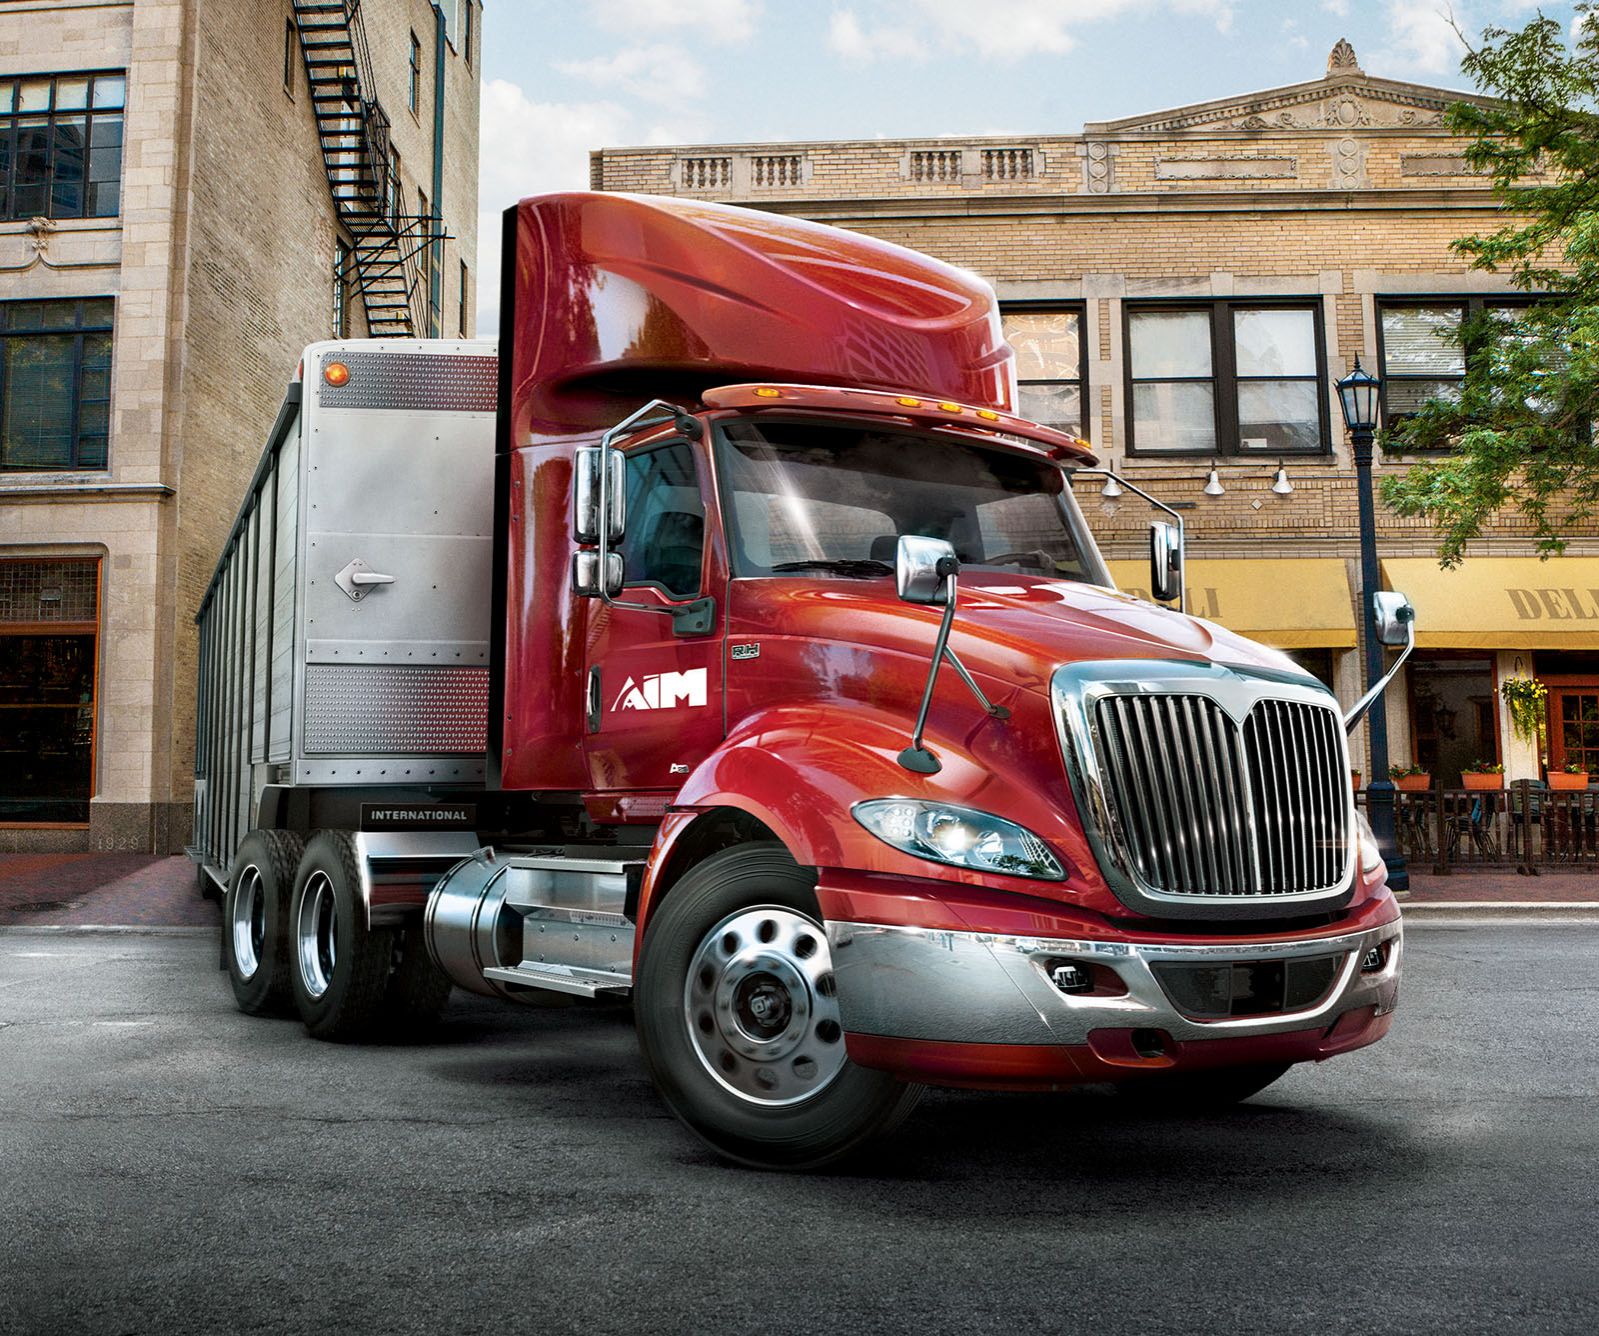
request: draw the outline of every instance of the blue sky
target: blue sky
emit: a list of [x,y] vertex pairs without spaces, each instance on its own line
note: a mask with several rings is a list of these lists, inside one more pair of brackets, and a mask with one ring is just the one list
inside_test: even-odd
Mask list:
[[618,145],[1022,133],[1075,133],[1085,121],[1105,120],[1320,77],[1333,42],[1347,36],[1369,74],[1454,88],[1467,86],[1457,67],[1461,48],[1448,16],[1470,37],[1490,23],[1519,27],[1538,10],[1570,21],[1570,0],[1186,0],[580,0],[488,0],[483,27],[483,122],[480,189],[480,330],[494,333],[499,211],[519,197],[550,190],[586,188],[589,149]]

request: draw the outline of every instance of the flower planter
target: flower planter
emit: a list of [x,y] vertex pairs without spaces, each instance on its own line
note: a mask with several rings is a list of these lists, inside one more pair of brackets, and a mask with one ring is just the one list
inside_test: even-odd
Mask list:
[[1467,772],[1462,774],[1462,788],[1469,790],[1502,790],[1504,786],[1504,774]]
[[1404,792],[1424,792],[1430,790],[1432,777],[1428,773],[1399,776],[1393,780],[1395,788]]
[[1560,771],[1550,771],[1547,776],[1548,787],[1552,790],[1559,791],[1576,791],[1585,790],[1589,783],[1589,775],[1585,773],[1574,774]]

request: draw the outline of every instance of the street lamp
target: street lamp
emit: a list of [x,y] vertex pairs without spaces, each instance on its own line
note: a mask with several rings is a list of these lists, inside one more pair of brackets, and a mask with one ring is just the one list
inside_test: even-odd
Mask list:
[[[1372,476],[1374,437],[1378,418],[1380,380],[1362,369],[1357,356],[1350,374],[1335,382],[1344,418],[1351,439],[1357,479],[1361,574],[1361,600],[1365,646],[1365,680],[1368,691],[1384,677],[1384,644],[1379,640],[1374,596],[1380,587],[1375,528]],[[1389,773],[1387,725],[1385,705],[1380,700],[1367,716],[1371,777],[1368,787],[1368,820],[1388,868],[1388,884],[1393,890],[1408,890],[1408,872],[1395,836],[1394,788]]]

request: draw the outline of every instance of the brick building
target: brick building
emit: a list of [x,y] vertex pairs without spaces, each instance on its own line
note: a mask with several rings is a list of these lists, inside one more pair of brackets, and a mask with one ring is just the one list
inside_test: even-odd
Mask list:
[[365,0],[357,7],[327,0],[0,0],[0,848],[176,850],[187,840],[191,813],[196,651],[193,616],[303,344],[336,335],[454,335],[472,329],[477,196],[479,0]]
[[[1384,377],[1384,410],[1391,418],[1460,378],[1465,354],[1451,333],[1470,308],[1518,301],[1505,278],[1471,271],[1449,242],[1498,225],[1493,197],[1441,124],[1445,106],[1466,94],[1369,77],[1341,41],[1322,76],[1300,84],[1084,127],[1081,133],[990,138],[601,149],[590,158],[593,188],[681,195],[744,204],[859,229],[979,272],[997,288],[1018,362],[1023,411],[1087,435],[1107,464],[1184,510],[1190,541],[1190,609],[1287,649],[1351,703],[1359,693],[1356,498],[1352,459],[1330,383],[1359,361]],[[1450,787],[1473,758],[1502,759],[1512,778],[1539,775],[1537,749],[1514,738],[1496,688],[1508,674],[1535,672],[1551,686],[1550,763],[1583,762],[1599,773],[1599,538],[1580,538],[1563,558],[1539,564],[1523,527],[1508,515],[1491,529],[1459,573],[1440,574],[1427,525],[1378,513],[1384,579],[1413,596],[1421,629],[1405,692],[1389,694],[1391,756],[1421,761]],[[1098,478],[1078,492],[1125,587],[1147,584],[1141,550],[1149,511],[1129,493],[1102,496]]]

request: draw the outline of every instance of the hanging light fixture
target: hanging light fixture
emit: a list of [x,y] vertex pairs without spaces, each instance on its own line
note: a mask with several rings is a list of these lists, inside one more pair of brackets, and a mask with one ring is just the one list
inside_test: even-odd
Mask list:
[[1209,472],[1207,481],[1202,492],[1207,496],[1218,497],[1225,494],[1225,489],[1220,480],[1217,468],[1213,465]]
[[1271,489],[1275,495],[1284,496],[1291,495],[1295,490],[1286,473],[1286,469],[1280,460]]
[[1107,476],[1101,491],[1102,498],[1115,499],[1124,495],[1124,491],[1113,476]]

